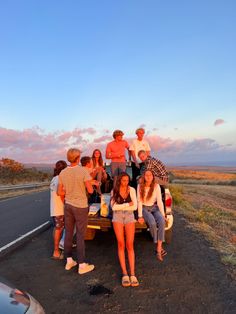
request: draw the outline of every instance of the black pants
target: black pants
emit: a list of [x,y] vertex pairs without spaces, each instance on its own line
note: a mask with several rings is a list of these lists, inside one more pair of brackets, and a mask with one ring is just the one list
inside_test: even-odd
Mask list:
[[132,179],[131,183],[132,187],[134,187],[136,190],[137,186],[137,178],[140,174],[140,170],[141,166],[140,164],[140,168],[137,168],[134,162],[131,163],[132,173]]

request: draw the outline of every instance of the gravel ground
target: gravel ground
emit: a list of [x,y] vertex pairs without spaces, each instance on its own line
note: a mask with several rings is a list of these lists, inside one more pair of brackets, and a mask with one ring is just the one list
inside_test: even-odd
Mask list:
[[64,271],[64,261],[55,261],[50,258],[52,251],[52,228],[46,231],[23,246],[0,260],[0,275],[11,281],[19,288],[28,291],[41,302],[47,313],[137,313],[235,313],[236,305],[236,284],[228,274],[228,269],[221,263],[217,253],[200,234],[193,232],[188,226],[185,219],[176,214],[173,235],[173,240],[171,244],[165,247],[168,253],[163,263],[158,262],[155,257],[153,244],[147,232],[137,234],[135,243],[136,261],[136,272],[141,286],[124,288],[120,284],[121,275],[117,257],[115,237],[112,231],[97,234],[94,240],[86,242],[87,261],[94,263],[96,267],[93,272],[83,275],[78,275],[75,269],[68,271]]

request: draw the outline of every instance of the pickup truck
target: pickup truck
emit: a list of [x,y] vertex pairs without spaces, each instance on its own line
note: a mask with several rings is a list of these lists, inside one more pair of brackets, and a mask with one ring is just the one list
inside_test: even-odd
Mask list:
[[[88,225],[85,240],[90,240],[94,239],[97,230],[104,231],[108,231],[112,226],[111,215],[111,211],[110,209],[109,214],[106,218],[100,215],[101,211],[101,203],[94,203],[90,205],[88,221]],[[168,188],[161,186],[162,198],[167,219],[165,231],[165,241],[168,245],[171,242],[172,234],[173,219],[172,206],[172,197]],[[143,231],[148,230],[148,226],[144,223],[145,224],[140,224],[136,221],[136,232],[140,232]],[[107,204],[109,206],[110,193],[103,194]]]

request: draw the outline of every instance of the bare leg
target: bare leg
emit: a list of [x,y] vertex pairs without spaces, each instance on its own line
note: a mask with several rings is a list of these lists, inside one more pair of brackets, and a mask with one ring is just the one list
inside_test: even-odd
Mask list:
[[157,258],[161,261],[163,261],[163,258],[161,252],[162,254],[162,240],[158,240],[157,243]]
[[61,237],[63,229],[64,228],[54,228],[53,234],[54,242],[54,249],[53,256],[55,257],[59,257],[60,255],[59,244]]
[[124,226],[122,223],[114,222],[113,221],[113,226],[114,230],[117,240],[118,250],[118,254],[119,260],[123,275],[127,275],[127,270],[125,260],[125,247],[124,230]]
[[135,275],[135,256],[133,244],[134,244],[135,228],[135,223],[130,223],[125,225],[126,243],[126,248],[128,253],[128,257],[130,269],[130,273],[132,275],[130,276]]

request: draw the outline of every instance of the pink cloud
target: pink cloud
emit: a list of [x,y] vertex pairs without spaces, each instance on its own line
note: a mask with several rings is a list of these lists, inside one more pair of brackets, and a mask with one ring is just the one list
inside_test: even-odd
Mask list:
[[207,138],[199,139],[194,139],[190,141],[178,140],[174,140],[170,138],[163,138],[156,135],[146,137],[151,147],[152,152],[151,152],[154,156],[158,156],[160,154],[163,156],[177,156],[184,155],[188,156],[196,154],[201,154],[217,152],[216,153],[222,152],[230,147],[218,144],[215,140]]
[[96,134],[96,130],[95,129],[90,127],[91,128],[85,128],[80,130],[81,135],[82,134],[86,133],[92,135]]
[[82,147],[88,143],[88,142],[85,136],[84,137],[80,134],[87,133],[94,133],[92,128],[82,130],[76,129],[71,132],[67,132],[59,131],[50,133],[46,133],[42,130],[38,128],[26,129],[21,131],[2,128],[0,128],[0,155],[15,159],[24,162],[29,162],[36,161],[34,162],[57,160],[59,155],[60,158],[65,157],[67,148],[72,146],[76,146],[82,149]]
[[58,136],[58,139],[61,141],[67,141],[72,137],[72,133],[70,132],[64,132],[64,133]]
[[[14,159],[20,162],[48,162],[53,163],[60,159],[66,159],[66,152],[69,147],[77,147],[81,150],[83,155],[91,155],[94,149],[101,149],[104,158],[107,143],[113,140],[112,135],[112,131],[106,130],[95,130],[92,128],[81,129],[77,128],[71,131],[64,131],[46,132],[38,127],[34,127],[30,129],[18,130],[0,128],[0,159],[6,157]],[[232,152],[236,149],[230,143],[227,145],[221,145],[214,140],[209,138],[194,139],[189,141],[167,137],[166,138],[156,135],[150,135],[146,134],[146,138],[151,146],[151,154],[154,156],[160,156],[172,160],[184,157],[192,158],[192,156],[201,156],[208,153],[215,156],[223,152]],[[124,138],[130,143],[134,140],[134,136]]]
[[114,139],[109,135],[105,135],[98,138],[95,138],[93,142],[96,143],[101,143],[111,141]]
[[217,126],[225,123],[226,122],[222,119],[217,119],[216,121],[215,119],[214,126]]

